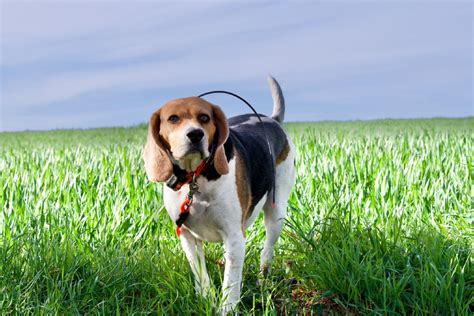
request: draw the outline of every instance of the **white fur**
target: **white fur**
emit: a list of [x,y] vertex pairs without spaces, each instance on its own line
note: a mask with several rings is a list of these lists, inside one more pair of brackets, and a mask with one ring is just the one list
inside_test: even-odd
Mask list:
[[[214,181],[209,181],[203,177],[198,177],[199,191],[194,197],[194,201],[190,210],[190,214],[182,228],[180,239],[196,280],[196,287],[198,292],[208,296],[210,288],[210,281],[207,273],[202,245],[202,241],[223,242],[225,249],[225,268],[223,286],[223,299],[222,314],[226,314],[234,308],[240,299],[240,291],[242,279],[242,271],[245,254],[245,239],[241,224],[242,212],[237,191],[235,158],[229,162],[229,173]],[[253,223],[259,212],[263,208],[265,212],[264,222],[267,233],[267,237],[261,256],[261,267],[267,269],[272,258],[274,245],[278,238],[282,228],[286,211],[286,204],[292,187],[294,183],[294,148],[289,137],[290,149],[287,159],[277,166],[276,175],[276,206],[273,210],[271,194],[265,195],[258,203],[252,215],[245,223],[246,228]],[[176,192],[164,186],[164,204],[170,216],[174,221],[178,218],[180,205],[185,198],[190,186],[186,185],[180,190]]]
[[272,200],[271,195],[267,200],[263,208],[264,210],[264,223],[266,231],[266,238],[263,250],[262,249],[260,266],[262,271],[268,271],[270,267],[269,265],[273,257],[274,251],[274,246],[282,230],[286,215],[287,203],[296,177],[294,165],[295,157],[295,149],[291,140],[288,136],[287,138],[290,149],[287,157],[276,169],[276,177],[275,188],[276,192],[275,197],[275,208],[272,207]]

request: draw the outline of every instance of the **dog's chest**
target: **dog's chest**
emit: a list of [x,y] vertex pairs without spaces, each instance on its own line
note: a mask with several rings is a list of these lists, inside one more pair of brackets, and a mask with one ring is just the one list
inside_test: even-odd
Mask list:
[[[198,178],[199,192],[194,195],[193,203],[190,209],[190,214],[184,223],[185,229],[187,229],[198,239],[216,242],[222,241],[227,233],[234,230],[233,227],[236,223],[240,223],[242,213],[236,190],[234,168],[230,168],[231,172],[227,175],[221,177],[217,180],[213,181],[208,181],[202,178]],[[188,184],[178,191],[174,191],[166,187],[164,189],[164,203],[168,213],[174,222],[178,218],[181,204],[185,199],[189,189]]]

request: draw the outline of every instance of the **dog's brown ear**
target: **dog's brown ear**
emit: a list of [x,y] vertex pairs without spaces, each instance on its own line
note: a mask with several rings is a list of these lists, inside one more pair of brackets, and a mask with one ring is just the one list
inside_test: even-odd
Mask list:
[[229,129],[226,117],[222,110],[217,106],[213,105],[213,112],[214,122],[216,126],[217,132],[216,130],[217,140],[218,141],[214,140],[216,147],[217,145],[214,160],[214,165],[216,170],[219,174],[224,175],[229,172],[229,167],[223,144],[224,145],[229,135]]
[[169,179],[173,172],[173,168],[172,163],[160,139],[159,130],[160,132],[160,112],[158,109],[151,117],[149,124],[147,140],[144,149],[143,158],[148,179],[153,182],[163,182]]

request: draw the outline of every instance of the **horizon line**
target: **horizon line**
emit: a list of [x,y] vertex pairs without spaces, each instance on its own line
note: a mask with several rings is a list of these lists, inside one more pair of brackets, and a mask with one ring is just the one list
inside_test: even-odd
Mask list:
[[[467,115],[469,116],[449,117],[443,117],[439,116],[431,117],[405,118],[387,118],[365,119],[337,120],[300,120],[286,121],[282,124],[294,124],[317,123],[349,123],[364,122],[387,121],[413,121],[420,120],[418,121],[435,120],[453,120],[474,119],[474,115]],[[62,131],[88,131],[104,129],[120,129],[137,128],[143,125],[148,125],[147,121],[131,125],[121,126],[103,126],[82,128],[80,127],[64,128],[42,129],[36,129],[29,130],[29,129],[13,131],[1,131],[0,129],[0,134],[31,133],[61,132]]]

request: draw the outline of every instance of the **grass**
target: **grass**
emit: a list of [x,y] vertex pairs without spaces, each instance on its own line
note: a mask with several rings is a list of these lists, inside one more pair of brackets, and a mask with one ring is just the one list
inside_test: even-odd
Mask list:
[[[449,119],[337,123],[333,122],[286,124],[300,153],[297,163],[298,179],[289,202],[287,223],[278,245],[271,276],[259,283],[258,257],[265,237],[261,217],[248,232],[247,253],[240,311],[245,314],[421,314],[468,315],[474,312],[474,278],[472,249],[474,244],[473,169],[474,119]],[[213,314],[212,302],[196,296],[191,272],[174,232],[174,226],[162,206],[161,186],[146,182],[141,156],[146,133],[146,125],[133,128],[13,133],[0,133],[0,314],[129,314]],[[222,262],[223,250],[219,244],[206,244],[206,261],[217,294],[220,290],[223,274]]]

